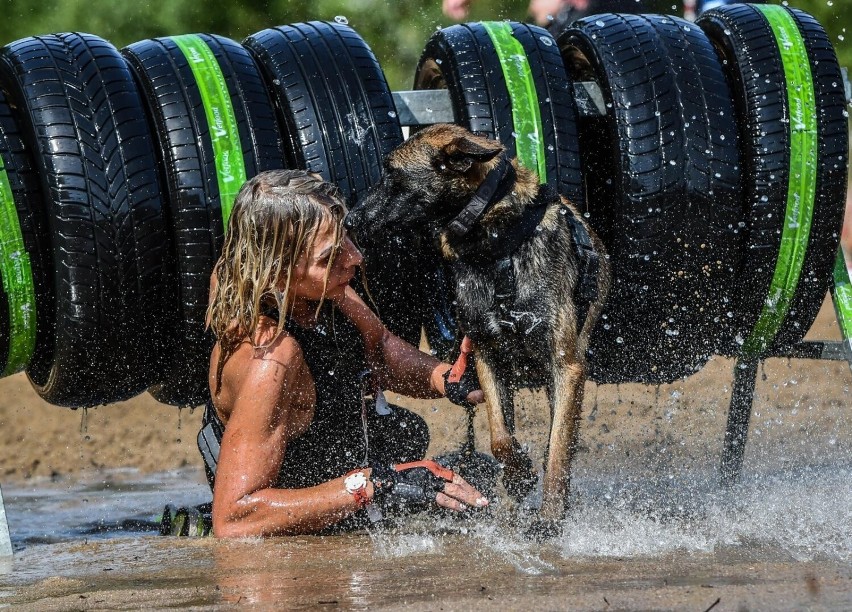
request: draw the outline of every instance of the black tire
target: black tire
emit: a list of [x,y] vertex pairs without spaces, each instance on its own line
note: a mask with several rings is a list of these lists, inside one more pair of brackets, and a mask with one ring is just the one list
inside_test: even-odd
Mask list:
[[[208,395],[208,364],[214,338],[205,328],[210,276],[222,249],[228,213],[239,186],[261,171],[285,167],[282,139],[276,123],[272,102],[252,57],[241,45],[225,37],[203,34],[142,40],[122,50],[143,92],[151,125],[158,141],[172,232],[170,267],[177,274],[171,285],[173,299],[170,342],[159,378],[148,390],[160,403],[192,407],[204,403]],[[216,77],[209,82],[194,72],[200,65]],[[218,154],[214,146],[214,139],[224,144]],[[221,119],[212,127],[207,114]],[[191,65],[187,53],[195,59]]]
[[25,146],[5,93],[0,89],[0,156],[2,163],[0,186],[0,282],[0,376],[10,375],[26,368],[35,353],[41,362],[52,348],[53,300],[50,272],[49,238],[44,217],[38,177],[30,150]]
[[[784,350],[801,339],[813,321],[828,288],[842,220],[848,149],[841,76],[834,53],[822,29],[811,17],[800,11],[771,7],[737,5],[706,12],[697,22],[713,41],[726,61],[726,71],[734,92],[743,152],[745,181],[743,188],[747,242],[735,285],[733,342],[723,348],[722,353],[756,356],[767,353],[773,344],[776,350]],[[815,159],[816,173],[810,236],[803,235],[807,248],[799,264],[801,268],[798,284],[787,288],[787,298],[769,300],[770,296],[782,295],[773,280],[777,273],[789,274],[781,257],[791,171],[791,100],[798,100],[803,94],[792,91],[800,86],[787,83],[781,48],[763,10],[780,11],[779,17],[791,19],[804,38],[808,68],[812,72],[817,136],[816,146],[800,153]],[[785,316],[767,316],[778,303],[789,305]]]
[[88,406],[128,399],[150,385],[164,349],[161,316],[167,305],[166,235],[153,144],[148,131],[141,99],[126,64],[116,49],[105,40],[89,34],[67,33],[21,39],[0,50],[0,76],[13,104],[20,109],[22,133],[37,162],[51,235],[55,302],[55,330],[53,350],[47,352],[47,362],[32,360],[27,372],[38,393],[49,403],[68,406]]
[[[259,64],[275,101],[281,128],[289,144],[290,164],[315,172],[338,186],[350,206],[381,178],[383,159],[404,140],[391,93],[384,75],[370,48],[353,29],[342,23],[313,21],[266,29],[249,36],[243,43]],[[418,277],[421,265],[408,240],[383,241],[364,236],[357,238],[364,254],[369,293],[361,288],[362,294],[372,299],[383,321],[391,331],[417,346],[420,340],[423,296]]]
[[724,294],[733,274],[740,239],[735,230],[740,217],[737,139],[730,97],[717,55],[708,41],[694,25],[674,17],[601,14],[578,21],[557,39],[567,70],[574,80],[594,79],[600,86],[608,108],[607,116],[581,122],[580,139],[590,221],[609,249],[613,265],[613,285],[607,306],[591,339],[590,376],[600,382],[667,382],[695,373],[715,351],[718,337],[724,333]]
[[[498,140],[506,147],[510,157],[518,154],[516,135],[540,143],[540,152],[535,163],[526,164],[545,182],[582,208],[584,201],[579,149],[577,145],[578,119],[570,83],[554,40],[546,30],[535,26],[513,22],[487,22],[462,24],[436,31],[428,41],[422,54],[415,74],[414,89],[448,89],[453,106],[456,122],[475,133]],[[538,106],[519,106],[513,110],[513,93],[507,83],[511,60],[500,62],[503,57],[509,58],[513,55],[524,55]],[[514,111],[541,125],[541,134],[527,132],[522,119],[516,122]],[[489,31],[495,32],[494,36],[504,36],[497,46]]]

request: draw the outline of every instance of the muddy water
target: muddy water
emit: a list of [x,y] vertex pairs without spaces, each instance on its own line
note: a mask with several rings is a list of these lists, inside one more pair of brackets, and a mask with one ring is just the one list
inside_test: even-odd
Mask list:
[[670,609],[717,610],[772,609],[852,609],[852,462],[754,474],[729,493],[719,489],[712,471],[662,479],[618,471],[577,478],[575,504],[562,536],[542,546],[524,538],[525,517],[498,503],[491,515],[475,521],[419,517],[369,532],[347,535],[220,542],[212,539],[166,538],[151,533],[157,512],[165,500],[191,504],[206,499],[204,485],[189,471],[144,477],[121,471],[95,481],[41,483],[28,489],[4,489],[16,553],[13,562],[0,567],[0,604],[33,609],[103,609],[180,606],[201,607],[253,604],[291,609],[305,607],[451,609],[498,606],[509,609]]
[[[364,534],[226,542],[210,539],[164,538],[151,531],[165,502],[189,506],[210,498],[200,468],[145,476],[129,470],[3,485],[15,556],[11,563],[0,563],[0,605],[24,609],[225,608],[244,604],[279,609],[303,608],[465,610],[474,608],[616,610],[852,610],[852,412],[849,408],[850,373],[847,364],[770,360],[759,378],[741,484],[727,492],[719,487],[717,473],[731,377],[730,362],[716,361],[685,382],[656,389],[637,386],[589,387],[572,485],[573,505],[562,536],[542,545],[524,538],[525,519],[498,495],[491,516],[462,521],[421,517]],[[464,427],[459,410],[428,402],[414,406],[431,421],[435,454],[459,444]],[[518,424],[521,440],[541,462],[547,410],[536,394],[521,396]],[[484,415],[480,415],[478,441],[485,446]]]

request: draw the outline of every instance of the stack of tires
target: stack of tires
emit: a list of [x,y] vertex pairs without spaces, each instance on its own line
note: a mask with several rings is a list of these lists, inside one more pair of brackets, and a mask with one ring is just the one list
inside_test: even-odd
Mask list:
[[[802,340],[829,286],[842,215],[848,154],[842,78],[830,43],[820,25],[802,11],[778,6],[733,5],[706,13],[694,24],[671,16],[603,14],[578,21],[557,39],[536,26],[507,22],[470,23],[437,31],[427,43],[413,81],[416,89],[447,89],[457,123],[500,141],[522,163],[577,204],[606,243],[615,269],[613,291],[590,348],[591,375],[600,382],[663,382],[690,375],[713,354],[759,356],[783,351]],[[210,274],[221,248],[230,208],[241,184],[256,173],[271,168],[306,168],[339,185],[351,205],[380,179],[383,157],[403,141],[402,131],[386,79],[368,45],[344,22],[313,22],[263,29],[240,44],[217,35],[186,35],[140,41],[120,50],[95,35],[71,33],[25,38],[0,49],[0,370],[4,375],[24,370],[43,399],[64,406],[91,406],[126,399],[147,389],[162,403],[196,406],[207,398],[207,360],[213,340],[204,325]],[[451,359],[458,337],[446,271],[410,236],[366,241],[366,285],[361,287],[392,330],[416,344],[423,326],[431,347]],[[580,116],[574,86],[578,81],[594,81],[602,94],[604,113]]]
[[[594,333],[589,356],[591,378],[604,383],[638,382],[663,383],[693,374],[714,354],[755,357],[789,351],[810,328],[829,286],[842,223],[848,158],[847,121],[841,73],[829,41],[818,23],[802,11],[780,6],[732,5],[705,13],[695,24],[672,16],[603,14],[577,21],[554,42],[545,32],[517,24],[468,24],[437,31],[426,45],[415,79],[415,88],[447,88],[458,122],[476,132],[496,138],[539,176],[576,202],[607,245],[613,264],[614,282],[607,307]],[[593,81],[603,94],[604,113],[578,119],[571,83]],[[456,337],[445,306],[434,308],[433,319],[443,324],[425,327],[429,341],[448,357]],[[530,141],[543,144],[544,158],[522,154]],[[553,47],[558,48],[563,65],[552,66]],[[548,162],[555,157],[562,173],[556,176]],[[533,93],[518,98],[511,89]]]
[[221,249],[229,212],[238,189],[246,179],[267,168],[307,168],[338,184],[350,203],[380,178],[382,158],[403,140],[385,77],[367,44],[345,23],[314,22],[263,30],[241,44],[216,35],[187,35],[140,41],[120,51],[98,36],[72,33],[26,38],[5,46],[0,53],[0,194],[2,198],[0,236],[0,370],[6,375],[25,369],[35,389],[48,402],[69,407],[92,406],[127,399],[147,389],[162,403],[197,406],[207,398],[207,367],[213,340],[204,326],[210,274]]

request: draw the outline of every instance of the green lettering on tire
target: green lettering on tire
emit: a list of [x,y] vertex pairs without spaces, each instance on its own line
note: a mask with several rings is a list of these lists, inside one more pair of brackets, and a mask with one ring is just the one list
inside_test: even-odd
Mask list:
[[2,377],[19,371],[27,366],[34,350],[36,329],[36,304],[31,265],[29,256],[26,252],[12,192],[6,171],[0,159],[0,273],[3,289],[7,297],[9,320],[9,345],[8,354]]
[[502,69],[505,83],[509,93],[511,103],[517,156],[522,165],[538,173],[540,183],[547,183],[546,164],[539,104],[538,98],[528,59],[520,42],[513,37],[510,22],[481,22],[495,47]]
[[815,200],[817,160],[817,124],[814,88],[809,62],[803,39],[794,21],[785,8],[775,5],[756,5],[768,21],[773,31],[781,57],[786,81],[789,113],[790,153],[790,167],[786,210],[779,253],[769,292],[755,327],[741,349],[744,356],[759,356],[770,345],[785,319],[798,284],[808,244]]
[[245,166],[237,123],[224,75],[213,53],[207,44],[198,35],[179,35],[172,38],[186,58],[197,84],[208,123],[216,167],[223,224],[226,228],[235,197],[246,178]]

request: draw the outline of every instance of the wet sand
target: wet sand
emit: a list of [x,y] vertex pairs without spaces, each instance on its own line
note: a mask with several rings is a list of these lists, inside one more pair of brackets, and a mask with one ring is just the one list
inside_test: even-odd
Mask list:
[[[800,562],[766,549],[757,554],[731,549],[707,553],[678,553],[647,559],[565,559],[546,547],[530,557],[536,572],[522,572],[502,555],[460,535],[385,536],[384,546],[409,546],[406,553],[382,554],[383,544],[364,534],[321,538],[303,537],[264,542],[252,541],[227,542],[149,538],[118,540],[93,544],[70,544],[54,547],[41,575],[3,581],[0,602],[24,610],[121,609],[180,607],[202,609],[231,607],[238,605],[280,609],[331,608],[360,609],[460,610],[497,608],[509,610],[550,609],[595,610],[836,610],[852,608],[851,570],[849,565],[815,561]],[[70,572],[62,564],[82,556],[93,560]],[[21,563],[33,562],[25,557],[37,552],[23,551]],[[18,590],[17,581],[29,583]]]
[[[849,557],[852,492],[845,477],[852,467],[852,416],[848,403],[852,375],[846,363],[769,359],[758,382],[744,469],[748,487],[716,505],[715,480],[732,378],[730,360],[717,358],[690,379],[657,388],[637,385],[603,386],[588,383],[574,477],[578,509],[561,540],[540,547],[513,532],[514,518],[505,514],[473,525],[416,523],[398,533],[232,542],[139,536],[96,540],[86,537],[50,544],[18,546],[13,563],[0,570],[0,604],[30,609],[208,608],[247,604],[274,608],[396,608],[461,610],[479,607],[611,610],[670,609],[713,610],[798,609],[852,609],[852,565]],[[148,396],[82,413],[45,405],[36,398],[21,375],[0,381],[0,422],[8,440],[0,449],[0,483],[33,488],[69,483],[117,468],[132,468],[142,473],[182,469],[200,476],[201,468],[194,440],[201,414],[160,406]],[[429,421],[433,436],[430,455],[456,448],[464,437],[464,412],[444,401],[414,401],[388,397],[421,413]],[[543,452],[546,410],[538,394],[523,394],[519,401],[521,439],[539,460]],[[838,340],[832,307],[827,301],[809,337]],[[487,447],[484,410],[477,415],[478,446]],[[815,494],[809,487],[813,479],[823,483]],[[610,494],[626,502],[611,506]],[[727,517],[726,506],[741,506]]]

